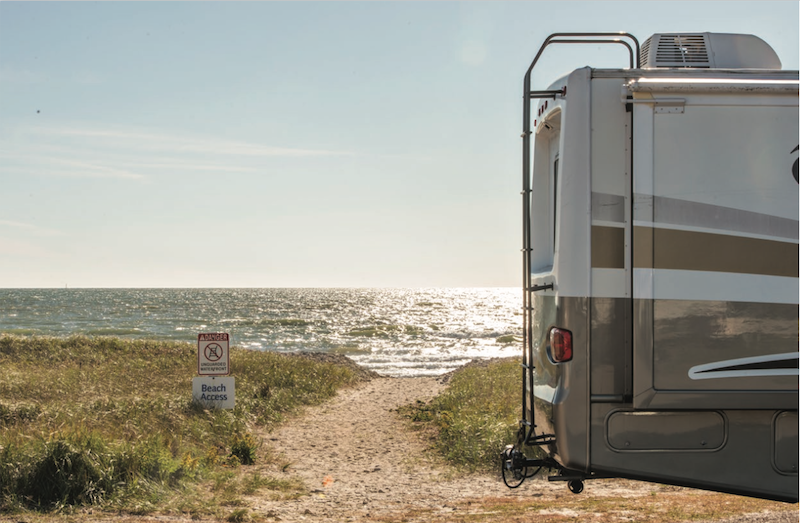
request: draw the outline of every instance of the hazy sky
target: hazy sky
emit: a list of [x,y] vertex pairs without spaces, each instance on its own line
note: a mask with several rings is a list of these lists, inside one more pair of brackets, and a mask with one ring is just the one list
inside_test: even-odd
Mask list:
[[[521,285],[520,150],[522,77],[543,39],[555,31],[629,31],[643,41],[655,32],[706,31],[756,33],[774,47],[787,69],[798,69],[798,2],[373,2],[157,2],[4,2],[0,2],[0,287],[138,287],[517,286]],[[535,75],[534,87],[543,88],[555,77],[583,65],[625,66],[622,48],[603,51],[583,48],[579,51],[550,50]]]

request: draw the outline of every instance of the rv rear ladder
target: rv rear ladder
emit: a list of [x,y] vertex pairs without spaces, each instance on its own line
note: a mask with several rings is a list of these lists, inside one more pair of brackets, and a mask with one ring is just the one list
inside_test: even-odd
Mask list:
[[520,430],[526,432],[520,443],[525,444],[542,445],[554,442],[554,435],[535,436],[535,420],[527,420],[526,406],[526,386],[530,383],[531,418],[533,418],[533,381],[534,377],[532,327],[533,321],[532,292],[554,289],[553,284],[539,285],[532,285],[531,274],[531,196],[532,192],[531,181],[530,149],[531,125],[531,99],[567,97],[567,89],[531,91],[531,76],[534,68],[545,49],[552,44],[616,44],[625,46],[629,53],[629,68],[640,67],[640,46],[638,41],[631,33],[619,32],[617,33],[554,33],[547,37],[527,70],[524,78],[523,105],[523,189],[522,193],[523,199],[523,319],[522,417]]

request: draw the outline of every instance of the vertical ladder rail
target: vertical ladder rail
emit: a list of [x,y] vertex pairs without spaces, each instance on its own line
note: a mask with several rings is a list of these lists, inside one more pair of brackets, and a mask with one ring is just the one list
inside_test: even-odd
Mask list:
[[[531,86],[532,71],[547,47],[552,44],[583,44],[590,43],[617,44],[625,46],[629,53],[629,68],[640,68],[640,46],[638,41],[631,33],[618,32],[614,33],[554,33],[547,37],[524,75],[523,98],[523,129],[522,136],[523,144],[522,173],[523,223],[522,231],[523,239],[523,350],[522,373],[522,407],[521,430],[521,443],[540,444],[552,442],[551,438],[537,439],[535,433],[534,406],[533,323],[532,293],[536,290],[532,285],[531,266],[532,249],[531,230],[531,197],[532,193],[530,141],[531,135],[531,99],[566,97],[566,90],[532,91]],[[527,419],[526,402],[529,398],[531,408],[531,420]],[[631,46],[627,40],[633,43],[635,50]],[[532,387],[527,390],[528,383]]]

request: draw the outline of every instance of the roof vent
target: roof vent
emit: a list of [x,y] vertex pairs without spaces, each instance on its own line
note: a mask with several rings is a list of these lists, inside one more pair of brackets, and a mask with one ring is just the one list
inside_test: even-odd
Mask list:
[[643,68],[711,68],[734,69],[781,69],[781,63],[775,51],[763,40],[753,35],[713,33],[663,33],[654,35],[647,39],[642,46],[640,60]]

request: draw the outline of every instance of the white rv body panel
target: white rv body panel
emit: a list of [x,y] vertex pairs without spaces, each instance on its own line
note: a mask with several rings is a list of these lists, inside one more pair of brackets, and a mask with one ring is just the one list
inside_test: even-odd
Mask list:
[[[679,300],[677,299],[741,302],[797,304],[798,298],[797,279],[792,277],[764,276],[760,275],[673,270],[635,269],[634,274],[634,299],[654,299]],[[654,277],[657,271],[658,278]]]
[[[576,71],[569,75],[567,83],[578,103],[566,105],[562,119],[562,132],[559,185],[555,199],[558,211],[556,215],[556,236],[554,272],[556,278],[558,294],[565,296],[585,296],[590,290],[590,230],[589,226],[590,208],[590,181],[585,174],[591,170],[591,137],[590,128],[583,124],[591,112],[591,71],[588,67]],[[569,236],[558,233],[562,231],[570,231]],[[569,277],[561,277],[560,272],[566,272]]]
[[[591,226],[593,231],[601,230],[621,234],[625,245],[631,245],[630,233],[631,211],[630,200],[631,172],[629,148],[631,128],[629,114],[619,110],[619,105],[607,102],[620,97],[620,78],[596,79],[592,83],[592,108],[591,121],[599,123],[592,126],[591,146],[592,166],[590,175],[591,185]],[[631,296],[631,271],[630,260],[626,257],[621,259],[618,268],[602,267],[593,264],[591,271],[591,296],[622,298]],[[600,237],[592,241],[603,241]]]

